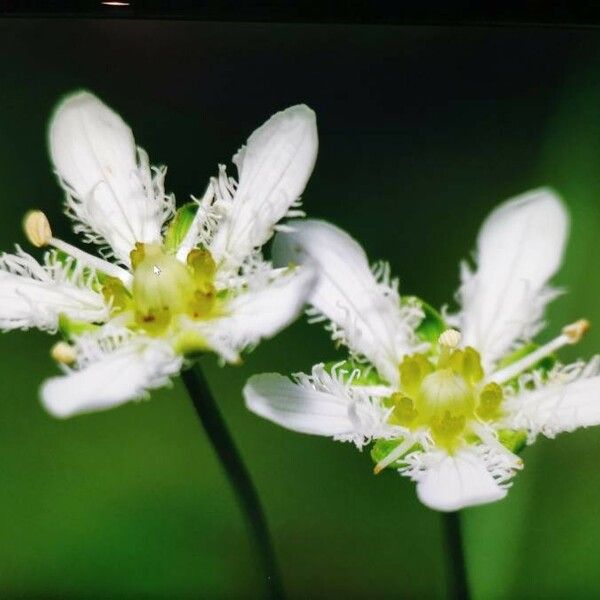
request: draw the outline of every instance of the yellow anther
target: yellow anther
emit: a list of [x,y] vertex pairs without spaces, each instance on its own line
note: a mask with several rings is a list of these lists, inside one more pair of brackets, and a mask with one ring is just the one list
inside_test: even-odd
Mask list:
[[131,298],[130,295],[120,279],[112,277],[106,277],[101,291],[105,300],[111,303],[113,310],[118,311],[122,311],[128,308],[131,302]]
[[189,304],[188,313],[193,319],[199,319],[208,317],[214,310],[216,301],[216,296],[214,289],[205,292],[198,290],[194,291],[193,298]]
[[590,328],[590,322],[585,319],[581,319],[571,324],[566,326],[562,329],[562,333],[569,338],[569,343],[574,344],[580,341],[581,339]]
[[168,307],[164,307],[160,308],[152,308],[142,313],[143,312],[136,311],[135,315],[136,325],[150,335],[157,336],[163,334],[171,322],[172,314]]
[[471,347],[467,346],[464,351],[463,374],[466,379],[472,383],[477,383],[483,378],[484,374],[480,359],[479,353]]
[[450,348],[456,348],[459,344],[461,340],[461,333],[454,329],[447,329],[440,335],[438,341],[440,345],[446,346]]
[[437,366],[438,369],[449,368],[453,370],[457,375],[462,375],[464,371],[465,356],[465,352],[461,350],[455,350],[451,352],[447,352],[441,356]]
[[433,371],[433,367],[426,357],[420,354],[416,354],[405,357],[400,366],[400,378],[403,391],[409,395],[413,395],[417,392],[424,377]]
[[408,397],[396,391],[387,401],[387,404],[393,407],[393,410],[388,419],[389,424],[407,426],[413,422],[418,415],[414,407],[414,402]]
[[52,346],[50,353],[52,358],[56,361],[60,363],[68,365],[73,364],[76,360],[77,356],[75,350],[73,346],[63,341],[60,341]]
[[23,227],[28,240],[36,247],[43,247],[49,244],[52,238],[52,231],[48,220],[46,216],[42,211],[36,210],[32,210],[27,213],[23,221]]
[[212,256],[208,251],[201,249],[193,249],[188,255],[186,261],[188,265],[192,268],[197,283],[202,284],[211,283],[216,272],[216,264]]
[[437,444],[445,446],[448,451],[453,451],[460,442],[460,435],[462,434],[466,424],[466,418],[464,414],[453,415],[450,411],[446,411],[442,414],[438,414],[431,420],[431,430]]
[[477,408],[477,415],[482,419],[486,421],[497,419],[501,416],[500,406],[503,399],[503,395],[502,388],[496,383],[492,382],[485,385],[479,396],[479,404]]
[[140,242],[136,242],[135,247],[131,250],[130,255],[131,264],[134,270],[144,259],[145,257],[145,244]]
[[469,346],[463,349],[457,349],[450,351],[448,347],[443,346],[442,351],[438,360],[437,370],[449,368],[457,375],[461,376],[471,385],[480,381],[483,377],[483,370],[481,366],[479,353]]
[[418,363],[410,358],[406,358],[402,363],[400,367],[401,380],[403,388],[409,392],[419,387],[422,377]]

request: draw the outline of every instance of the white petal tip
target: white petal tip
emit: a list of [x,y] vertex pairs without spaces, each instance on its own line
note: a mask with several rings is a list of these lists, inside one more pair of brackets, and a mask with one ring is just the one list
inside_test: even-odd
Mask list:
[[522,209],[528,206],[534,207],[542,213],[549,219],[553,216],[559,219],[563,219],[568,223],[568,215],[567,210],[562,199],[558,193],[549,187],[541,187],[529,191],[511,200],[507,201],[498,207],[499,211],[504,207],[511,210]]
[[280,114],[285,115],[289,117],[296,118],[312,122],[316,122],[316,113],[309,107],[305,104],[298,104],[289,107],[281,112]]
[[265,416],[262,409],[265,397],[268,397],[270,391],[277,388],[277,384],[288,385],[289,381],[287,377],[277,373],[262,373],[250,377],[244,386],[242,392],[246,407],[253,412],[261,416]]
[[422,503],[429,508],[443,512],[453,512],[468,507],[490,503],[503,499],[508,493],[507,487],[500,485],[490,473],[484,461],[474,453],[470,451],[462,451],[453,456],[438,454],[422,475],[417,485],[417,496]]
[[432,510],[436,510],[439,512],[453,512],[474,506],[480,506],[484,504],[490,504],[506,497],[508,490],[500,488],[503,492],[479,498],[472,498],[468,501],[459,499],[449,500],[432,499],[427,495],[421,494],[419,491],[419,487],[417,485],[417,496],[420,502]]
[[459,298],[462,309],[460,320],[463,343],[477,348],[486,367],[495,363],[515,342],[533,337],[542,325],[545,306],[557,295],[548,283],[560,267],[569,230],[569,215],[560,197],[550,188],[539,188],[510,199],[496,207],[485,220],[477,238],[476,271],[472,272],[467,268],[463,269]]
[[92,93],[86,90],[80,90],[67,95],[59,103],[56,109],[56,113],[71,108],[82,108],[93,105],[102,104],[100,99]]
[[66,419],[73,416],[77,413],[76,407],[69,403],[64,402],[61,397],[62,385],[62,377],[55,377],[45,381],[40,390],[40,400],[43,407],[50,415],[58,419]]

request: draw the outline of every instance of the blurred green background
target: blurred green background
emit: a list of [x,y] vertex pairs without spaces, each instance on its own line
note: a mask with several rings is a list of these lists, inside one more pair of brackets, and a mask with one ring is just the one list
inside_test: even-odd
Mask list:
[[[304,101],[318,112],[321,147],[317,166],[304,198],[307,212],[341,225],[363,243],[372,259],[389,258],[405,293],[416,293],[436,306],[453,302],[460,259],[470,254],[481,219],[500,200],[544,184],[561,191],[572,214],[572,233],[564,267],[555,281],[569,291],[549,308],[547,338],[564,324],[583,316],[600,325],[598,246],[600,228],[600,31],[541,28],[474,28],[235,24],[183,22],[88,20],[4,20],[0,22],[0,240],[7,251],[23,239],[20,220],[27,208],[43,207],[60,235],[73,240],[46,152],[45,129],[50,112],[60,96],[81,86],[93,90],[124,116],[155,163],[169,164],[168,186],[183,203],[190,193],[200,194],[219,162],[226,162],[251,131],[277,110]],[[0,336],[0,596],[4,598],[257,598],[263,591],[239,509],[180,383],[152,395],[152,400],[59,423],[43,412],[36,397],[41,380],[57,372],[47,353],[52,341],[44,334],[15,332]],[[417,503],[412,483],[389,472],[374,478],[368,454],[330,440],[290,433],[245,411],[240,393],[247,376],[262,371],[295,372],[336,356],[325,332],[302,321],[248,355],[242,368],[220,368],[213,356],[203,359],[204,370],[254,477],[268,515],[290,598],[446,598],[446,560],[440,516]],[[540,441],[523,453],[527,465],[504,502],[464,511],[468,566],[474,598],[597,598],[600,594],[600,428]],[[599,326],[565,359],[600,350]]]

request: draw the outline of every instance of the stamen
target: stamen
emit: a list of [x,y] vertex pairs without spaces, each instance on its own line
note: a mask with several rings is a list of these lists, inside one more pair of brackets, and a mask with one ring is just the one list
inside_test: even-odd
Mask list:
[[496,383],[501,384],[506,382],[535,365],[536,363],[565,345],[572,345],[578,342],[589,329],[590,324],[586,319],[581,319],[573,323],[564,327],[561,334],[553,340],[522,358],[522,359],[492,374],[488,380]]
[[37,248],[47,246],[52,238],[52,231],[48,220],[46,216],[42,211],[37,210],[33,210],[26,213],[23,222],[23,227],[28,240]]
[[500,442],[494,434],[481,423],[474,422],[470,425],[473,431],[481,440],[485,444],[495,449],[509,458],[511,462],[511,468],[516,469],[522,469],[524,465],[523,461]]
[[461,336],[460,332],[454,329],[447,329],[440,335],[438,340],[439,344],[445,346],[449,348],[456,348],[459,344],[461,340]]
[[179,260],[183,262],[190,251],[191,251],[195,244],[200,224],[205,217],[205,212],[203,208],[210,206],[215,195],[214,189],[212,183],[209,183],[203,196],[198,202],[198,208],[193,220],[188,229],[184,238],[177,251],[176,256]]
[[51,349],[50,354],[53,359],[58,362],[64,364],[69,365],[75,362],[77,357],[76,352],[73,346],[63,341],[58,341]]
[[100,271],[110,276],[118,278],[127,286],[130,286],[133,280],[133,276],[129,272],[115,264],[90,254],[58,238],[52,237],[48,245],[60,250],[76,259],[80,263],[94,270]]
[[574,323],[564,327],[562,333],[567,336],[571,339],[571,344],[574,344],[580,341],[580,340],[590,328],[590,324],[588,320],[584,319],[580,319]]
[[57,238],[53,237],[51,227],[47,217],[42,211],[36,210],[27,212],[23,222],[24,231],[28,239],[34,246],[39,247],[51,246],[71,256],[84,265],[94,270],[100,271],[110,276],[119,278],[125,285],[129,286],[133,279],[132,275],[126,270],[114,264],[83,251],[72,245]]
[[376,464],[374,468],[374,474],[377,475],[378,474],[389,465],[406,453],[416,442],[410,437],[406,439],[393,450],[383,459]]

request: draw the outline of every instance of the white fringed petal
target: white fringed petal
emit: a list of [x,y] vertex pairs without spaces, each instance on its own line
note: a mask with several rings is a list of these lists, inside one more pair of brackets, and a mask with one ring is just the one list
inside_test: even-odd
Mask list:
[[480,352],[485,366],[489,367],[517,342],[532,336],[539,330],[545,306],[557,293],[546,285],[561,265],[568,229],[568,216],[560,199],[551,190],[541,189],[517,197],[502,204],[491,213],[482,226],[477,241],[477,269],[474,274],[463,264],[461,289],[457,293],[462,307],[459,319],[464,345],[471,345]]
[[297,221],[288,223],[294,231],[278,234],[275,239],[273,253],[278,264],[296,263],[316,265],[318,273],[318,279],[309,301],[318,311],[332,321],[334,338],[347,344],[353,352],[365,356],[390,383],[396,384],[399,376],[398,367],[404,354],[413,350],[413,329],[418,323],[421,315],[411,315],[400,308],[400,299],[395,287],[387,282],[378,282],[369,266],[367,257],[362,247],[344,231],[326,222],[317,220]]
[[251,288],[241,292],[225,305],[226,316],[190,325],[207,340],[208,345],[228,362],[236,362],[239,358],[239,352],[247,347],[255,345],[262,339],[272,337],[296,318],[303,307],[314,281],[314,273],[310,267],[302,267],[278,274],[274,279],[255,289]]
[[79,370],[74,370],[65,375],[48,379],[42,386],[40,393],[43,407],[56,418],[67,418],[78,414],[105,410],[118,406],[126,402],[147,396],[148,390],[164,386],[168,383],[169,377],[178,373],[182,365],[182,358],[175,355],[169,344],[154,340],[133,338],[122,346],[108,352],[99,352],[96,360],[91,360]]
[[250,136],[246,145],[232,158],[239,172],[239,182],[227,211],[211,244],[210,250],[217,260],[222,260],[227,268],[235,270],[254,249],[261,246],[272,236],[274,225],[282,219],[303,192],[315,164],[318,146],[316,120],[314,112],[305,105],[296,105],[274,115]]
[[91,93],[81,92],[69,97],[60,104],[52,119],[49,132],[49,142],[51,157],[58,175],[67,192],[67,211],[77,222],[75,230],[86,234],[86,240],[110,245],[115,256],[125,265],[129,265],[129,255],[136,242],[160,242],[161,226],[173,210],[172,199],[165,197],[162,185],[163,171],[158,171],[153,179],[146,154],[139,149],[139,159],[131,129],[120,117]]
[[286,428],[297,432],[332,437],[337,440],[353,442],[360,448],[372,438],[383,436],[390,432],[391,427],[385,423],[387,412],[377,401],[370,398],[363,392],[345,383],[342,376],[328,373],[324,370],[323,364],[314,366],[311,375],[300,373],[295,375],[296,381],[275,373],[262,374],[251,377],[244,388],[243,392],[247,407],[256,414]]
[[108,317],[108,309],[102,295],[90,289],[81,273],[74,272],[70,273],[57,263],[41,265],[30,255],[17,248],[17,254],[3,254],[0,258],[0,330],[38,328],[42,330],[55,331],[58,326],[59,315],[64,314],[72,319],[88,322],[104,322]]
[[508,489],[502,486],[500,481],[494,477],[487,462],[471,448],[457,451],[454,455],[449,455],[442,451],[434,450],[420,456],[421,468],[413,477],[417,482],[417,496],[422,503],[432,509],[445,512],[456,511],[466,507],[489,503],[505,498]]
[[526,429],[532,438],[541,433],[548,437],[553,437],[562,432],[572,431],[578,428],[600,425],[600,376],[596,375],[592,377],[583,377],[563,384],[559,380],[534,390],[525,390],[515,396],[507,398],[503,406],[508,413],[505,424],[512,429]]

